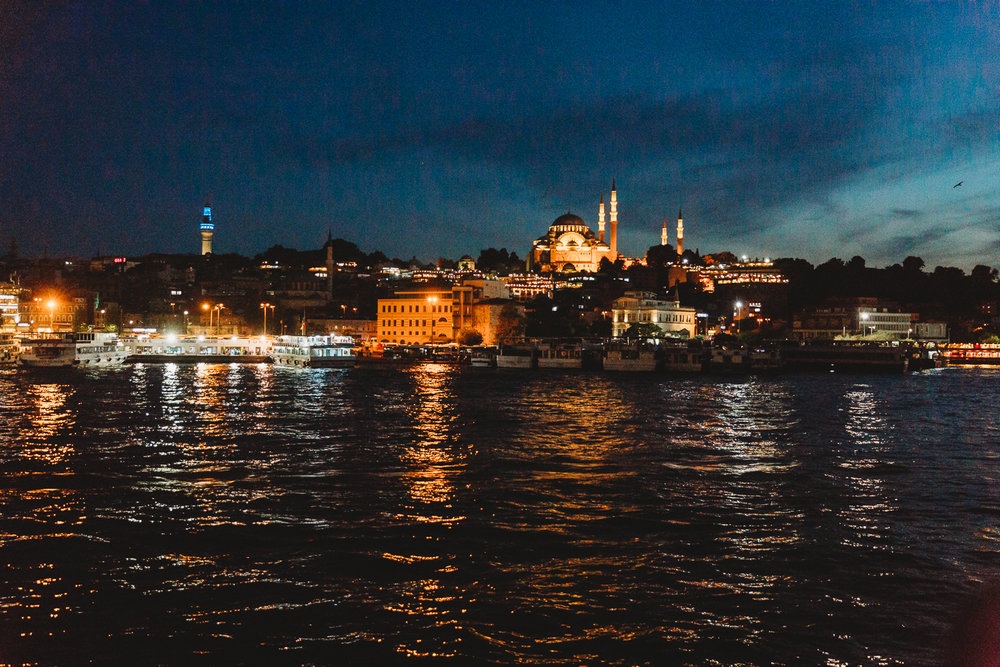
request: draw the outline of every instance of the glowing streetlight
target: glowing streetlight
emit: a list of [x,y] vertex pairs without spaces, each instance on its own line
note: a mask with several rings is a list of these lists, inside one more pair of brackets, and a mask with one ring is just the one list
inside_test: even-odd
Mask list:
[[266,338],[267,334],[267,310],[270,308],[273,314],[275,307],[275,305],[268,303],[261,303],[260,306],[263,311],[263,334]]
[[737,321],[736,320],[737,328],[737,332],[740,333],[741,324],[740,320],[742,319],[741,314],[743,305],[743,301],[736,301],[734,305],[736,309],[736,313]]
[[54,332],[54,311],[58,305],[58,302],[54,299],[50,298],[46,303],[46,307],[48,308],[50,316],[50,330]]
[[216,333],[218,337],[220,335],[221,327],[221,311],[224,307],[224,304],[219,303],[214,306],[213,310],[217,311],[216,322]]
[[[863,322],[862,331],[863,335],[866,336],[868,335],[868,328],[869,312],[861,312],[859,315],[859,319]],[[875,325],[872,325],[872,333],[874,333]]]

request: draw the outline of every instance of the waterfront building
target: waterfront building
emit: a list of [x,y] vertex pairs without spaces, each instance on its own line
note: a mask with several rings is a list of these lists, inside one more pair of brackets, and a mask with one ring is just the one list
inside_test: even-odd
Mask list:
[[617,198],[616,187],[613,180],[610,203],[610,235],[605,239],[605,208],[603,194],[600,199],[598,217],[598,234],[594,232],[580,217],[568,212],[555,219],[545,234],[534,241],[528,257],[529,269],[542,272],[597,272],[603,259],[613,262],[618,259],[617,236]]
[[657,326],[665,333],[676,334],[685,333],[689,338],[696,334],[696,309],[681,306],[679,301],[663,300],[648,292],[626,292],[625,295],[615,300],[612,306],[612,335],[617,338],[623,337],[631,325],[638,323],[651,323]]
[[927,342],[945,343],[950,341],[948,326],[945,322],[917,322],[913,324],[913,333],[911,337],[915,340]]
[[887,334],[892,338],[905,339],[911,336],[914,324],[918,316],[912,313],[895,311],[889,308],[876,306],[861,306],[857,309],[855,322],[859,331],[864,335],[880,333]]
[[359,319],[339,319],[316,317],[309,317],[306,321],[307,332],[324,332],[341,336],[351,336],[357,343],[375,340],[377,336],[377,320]]
[[376,341],[383,343],[413,344],[454,342],[464,331],[477,330],[487,341],[491,335],[495,338],[496,322],[503,305],[510,301],[510,292],[500,279],[482,278],[468,278],[459,283],[449,286],[417,286],[396,290],[392,297],[378,300]]
[[792,334],[801,340],[830,339],[852,335],[877,336],[893,339],[905,339],[912,336],[914,325],[918,318],[917,314],[899,311],[894,305],[879,302],[876,298],[859,298],[844,300],[831,300],[830,304],[806,309],[794,314],[792,322]]
[[214,225],[212,221],[212,215],[210,206],[207,203],[203,208],[203,218],[200,225],[201,247],[201,255],[211,254],[214,234]]
[[418,288],[397,290],[390,298],[379,299],[377,309],[377,333],[376,338],[378,342],[400,344],[445,343],[453,341],[452,304],[452,287],[428,286]]

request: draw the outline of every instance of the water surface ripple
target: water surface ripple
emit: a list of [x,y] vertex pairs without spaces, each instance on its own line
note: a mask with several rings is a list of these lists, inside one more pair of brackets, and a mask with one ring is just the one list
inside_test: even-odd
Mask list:
[[999,575],[1000,372],[988,369],[945,369],[906,376],[798,375],[759,379],[498,371],[428,364],[411,367],[305,371],[261,366],[171,364],[89,373],[42,373],[0,369],[0,658],[3,662],[173,664],[201,655],[211,663],[397,662],[409,658],[508,664],[935,664],[951,620],[968,595]]

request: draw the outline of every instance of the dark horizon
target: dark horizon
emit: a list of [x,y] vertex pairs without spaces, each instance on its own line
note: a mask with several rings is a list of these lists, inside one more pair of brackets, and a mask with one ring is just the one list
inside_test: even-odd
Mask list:
[[0,9],[0,90],[7,105],[0,123],[0,242],[15,237],[25,255],[103,249],[106,253],[197,252],[201,207],[208,199],[216,216],[215,250],[245,254],[277,244],[298,248],[322,243],[329,231],[364,248],[429,260],[503,247],[522,255],[556,217],[569,209],[595,227],[598,199],[618,180],[621,253],[636,257],[658,241],[661,223],[683,207],[689,247],[727,249],[739,255],[801,257],[813,263],[859,255],[878,265],[913,255],[943,266],[997,265],[1000,196],[997,192],[996,82],[1000,60],[1000,7],[939,4],[833,5],[827,3],[630,6],[585,3],[572,9],[516,4],[494,7],[441,4],[350,6],[348,11],[321,3],[129,6],[13,2]]

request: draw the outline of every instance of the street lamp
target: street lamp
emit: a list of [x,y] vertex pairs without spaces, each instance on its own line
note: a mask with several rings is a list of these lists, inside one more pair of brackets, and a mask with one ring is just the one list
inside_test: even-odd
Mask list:
[[[863,322],[862,329],[862,335],[867,337],[868,333],[868,328],[869,312],[861,312],[859,315],[859,319]],[[872,331],[874,334],[875,326],[876,325],[872,325]]]
[[221,334],[221,311],[224,307],[224,304],[220,303],[216,304],[213,310],[217,311],[216,322],[216,333],[217,337]]
[[58,305],[55,299],[49,299],[46,304],[50,314],[50,330],[54,332],[54,311],[57,305]]
[[184,310],[183,312],[185,324],[184,332],[186,336],[188,334],[189,318],[189,312],[188,310]]
[[743,305],[743,301],[736,301],[734,305],[735,305],[737,318],[737,330],[738,334],[740,333],[741,323],[740,324],[741,317],[741,313]]
[[267,310],[269,307],[272,311],[272,315],[275,308],[275,305],[268,303],[261,303],[260,306],[263,311],[263,326],[264,336],[267,336]]

